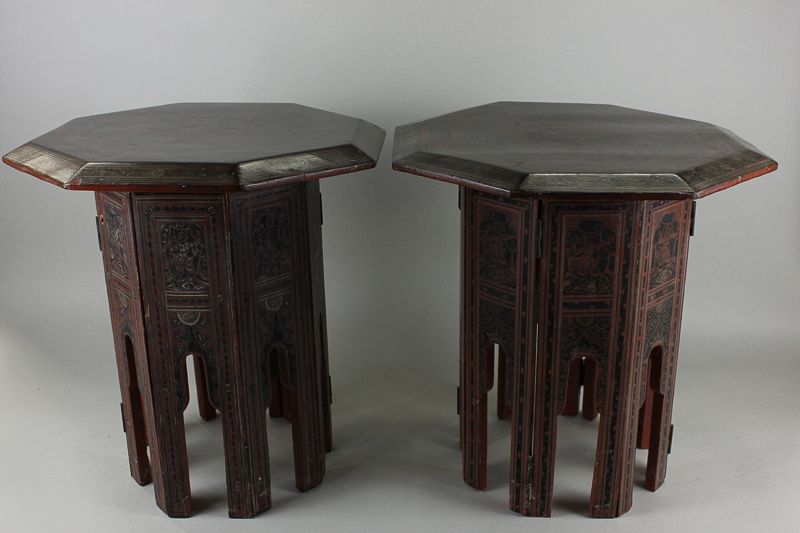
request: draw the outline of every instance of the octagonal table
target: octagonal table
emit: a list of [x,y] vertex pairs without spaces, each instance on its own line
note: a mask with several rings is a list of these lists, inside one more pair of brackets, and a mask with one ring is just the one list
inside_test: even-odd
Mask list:
[[322,482],[331,441],[327,343],[321,239],[322,210],[317,179],[374,167],[386,132],[365,121],[294,104],[176,104],[78,118],[8,153],[3,162],[63,188],[96,191],[98,231],[103,254],[132,476],[142,485],[154,480],[156,502],[170,517],[190,516],[191,500],[182,413],[188,402],[185,358],[194,355],[201,414],[206,419],[222,414],[230,517],[250,517],[271,507],[270,476],[265,413],[291,418],[297,488],[304,491]]
[[671,418],[688,244],[694,217],[694,200],[776,169],[778,164],[727,130],[706,123],[614,106],[573,104],[498,102],[396,128],[393,169],[459,184],[462,226],[461,351],[459,406],[465,482],[476,488],[485,489],[487,392],[492,389],[495,353],[499,359],[498,415],[512,417],[510,508],[525,515],[551,515],[557,420],[574,392],[577,368],[586,365],[585,396],[601,414],[590,507],[593,517],[616,517],[631,507],[636,441],[648,449],[646,487],[655,491],[664,481],[671,434]]

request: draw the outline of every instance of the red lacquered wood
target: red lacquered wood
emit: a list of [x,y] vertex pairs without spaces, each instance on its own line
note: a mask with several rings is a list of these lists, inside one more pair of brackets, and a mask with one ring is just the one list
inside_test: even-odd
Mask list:
[[[128,384],[133,373],[126,360],[120,366],[126,420],[130,420],[129,447],[136,480],[145,483],[147,436],[154,463],[161,465],[156,494],[159,505],[171,516],[190,516],[191,500],[182,413],[189,400],[184,358],[194,356],[201,416],[208,417],[222,413],[229,495],[229,514],[233,517],[253,516],[271,506],[266,420],[272,381],[277,378],[281,386],[272,399],[279,398],[280,415],[292,420],[297,488],[305,491],[320,483],[325,473],[324,452],[330,440],[323,409],[329,406],[327,363],[322,354],[324,326],[324,293],[319,284],[319,267],[312,267],[312,255],[321,263],[321,251],[311,250],[310,227],[319,235],[319,193],[316,181],[283,188],[232,195],[159,195],[98,193],[101,234],[109,272],[121,269],[144,281],[140,293],[147,296],[149,315],[115,322],[115,330],[149,339],[150,345],[139,349],[150,366],[142,379],[155,385],[156,392],[139,401]],[[137,258],[134,250],[111,244],[111,237],[137,239],[139,264],[121,266],[119,257]],[[136,403],[149,405],[152,431],[137,431]],[[131,300],[119,296],[117,275],[109,274],[112,311],[120,301],[132,309]],[[133,225],[108,213],[124,213],[134,203]]]
[[[465,481],[475,487],[484,486],[480,466],[485,459],[480,442],[485,415],[480,406],[486,372],[481,352],[487,341],[497,342],[508,351],[512,380],[505,388],[512,391],[511,509],[526,515],[550,516],[558,414],[576,414],[581,383],[577,370],[583,365],[583,417],[592,420],[600,413],[597,452],[590,505],[592,517],[616,517],[630,509],[637,430],[641,410],[640,443],[649,442],[647,488],[658,488],[665,477],[686,259],[692,216],[691,201],[774,170],[777,163],[729,131],[707,123],[614,106],[552,103],[496,102],[396,128],[393,169],[461,185],[462,227],[460,422]],[[645,385],[648,365],[662,380]],[[647,359],[656,345],[664,352],[662,358]],[[641,409],[650,388],[653,398]]]
[[[190,400],[185,358],[194,357],[200,416],[209,421],[219,410],[222,420],[230,517],[249,517],[271,507],[271,500],[265,412],[272,396],[271,414],[291,419],[298,487],[305,490],[321,482],[325,471],[324,451],[331,449],[330,388],[322,261],[321,202],[317,179],[374,167],[386,133],[366,121],[293,104],[176,104],[78,118],[4,155],[5,164],[67,189],[106,191],[97,193],[98,231],[103,251],[131,472],[140,485],[154,480],[157,504],[170,516],[188,517],[192,510],[182,413]],[[284,362],[269,361],[278,347]],[[285,376],[277,377],[279,365],[284,365]]]
[[598,364],[596,360],[589,358],[584,360],[583,369],[584,367],[583,391],[582,416],[588,420],[593,420],[598,416],[597,397],[599,374]]
[[[639,411],[637,427],[637,434],[636,443],[638,449],[648,449],[651,435],[651,428],[653,409],[653,399],[654,391],[650,384],[650,379],[648,376],[648,386],[645,395],[644,401]],[[648,371],[651,369],[648,366]]]
[[577,358],[570,363],[567,375],[564,406],[560,414],[566,416],[574,416],[578,414],[580,402],[581,382],[581,375],[583,363],[583,358]]
[[[132,476],[141,486],[153,480],[147,449],[148,442],[143,403],[147,398],[149,390],[146,361],[137,356],[145,351],[137,259],[133,234],[129,195],[114,194],[105,196],[96,195],[98,232],[103,253],[104,266],[122,397],[124,421]],[[145,371],[145,378],[140,389],[139,371],[137,366]]]
[[[500,414],[510,414],[513,427],[520,426],[530,429],[530,410],[525,402],[516,402],[520,398],[529,398],[532,382],[515,378],[530,373],[526,352],[535,348],[526,342],[534,324],[535,309],[532,289],[536,273],[535,264],[527,259],[533,250],[533,243],[528,236],[536,232],[537,210],[534,204],[462,189],[462,278],[461,342],[462,350],[461,377],[461,423],[465,482],[476,488],[486,488],[486,456],[485,436],[486,418],[486,393],[492,388],[495,345],[499,345],[499,354],[507,361],[500,365],[506,384],[498,388],[498,400],[507,405]],[[521,493],[525,485],[524,479],[515,475],[522,464],[527,464],[529,435],[523,431],[512,442],[512,504],[522,505]]]
[[[558,414],[563,413],[571,389],[573,414],[577,414],[581,369],[584,365],[584,416],[592,420],[601,411],[596,464],[590,505],[592,517],[616,517],[630,509],[633,472],[629,445],[634,443],[638,411],[643,399],[643,367],[655,341],[674,346],[682,289],[692,201],[614,202],[514,200],[465,189],[462,206],[465,281],[462,311],[462,346],[474,348],[462,351],[462,432],[466,482],[476,488],[485,488],[485,394],[491,386],[493,343],[513,347],[512,354],[522,354],[515,362],[517,411],[513,411],[511,509],[533,516],[550,516]],[[543,264],[538,289],[528,295],[521,291],[536,282],[535,257],[537,223],[542,229]],[[539,348],[524,347],[527,340],[517,330],[539,324]],[[656,452],[651,457],[653,473],[664,473],[666,459]],[[665,406],[656,433],[669,429],[669,412]],[[674,381],[674,365],[663,374]],[[528,376],[532,368],[537,368],[536,384]],[[527,214],[543,212],[541,221]]]
[[209,421],[213,419],[217,416],[217,411],[210,401],[210,395],[205,367],[202,357],[194,356],[194,369],[196,384],[198,408],[200,415],[203,420]]
[[506,352],[502,347],[498,346],[497,355],[497,382],[498,386],[497,391],[497,417],[504,420],[511,416],[512,409],[511,404],[513,400],[513,377],[509,380],[509,373],[514,369],[508,365],[508,358]]

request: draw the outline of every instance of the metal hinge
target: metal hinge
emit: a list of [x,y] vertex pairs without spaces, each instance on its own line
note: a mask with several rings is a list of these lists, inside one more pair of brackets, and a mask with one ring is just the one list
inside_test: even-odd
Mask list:
[[461,210],[461,201],[462,191],[462,187],[459,187],[458,190],[458,209]]
[[331,377],[329,374],[328,378],[329,396],[329,404],[332,404],[332,384]]
[[100,225],[99,216],[95,216],[96,222],[96,227],[97,231],[98,245],[101,252],[102,252],[102,242],[101,238]]
[[323,213],[322,198],[322,194],[320,191],[319,195],[320,211],[320,225],[324,224],[323,223]]
[[461,386],[457,387],[457,415],[460,416],[461,414],[461,400],[460,387]]
[[672,447],[674,428],[674,424],[670,424],[669,440],[667,452],[669,454],[671,453]]
[[120,407],[122,420],[123,426],[123,432],[127,434],[127,427],[124,410],[124,407],[123,403],[120,403]]
[[692,204],[691,216],[690,221],[690,229],[689,234],[690,236],[694,236],[695,231],[696,209],[696,201],[693,201]]

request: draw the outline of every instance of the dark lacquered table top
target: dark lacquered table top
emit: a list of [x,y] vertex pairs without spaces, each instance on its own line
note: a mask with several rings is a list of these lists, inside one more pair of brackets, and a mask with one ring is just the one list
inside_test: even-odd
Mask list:
[[627,195],[647,197],[700,197],[774,170],[778,164],[756,148],[727,130],[708,123],[609,105],[515,102],[497,102],[398,127],[395,132],[393,169],[509,196],[592,195]]
[[255,189],[371,168],[375,165],[385,137],[383,130],[364,120],[294,104],[236,103],[185,103],[144,108],[77,118],[27,143],[3,157],[4,162],[22,171],[68,189],[150,191],[215,192]]

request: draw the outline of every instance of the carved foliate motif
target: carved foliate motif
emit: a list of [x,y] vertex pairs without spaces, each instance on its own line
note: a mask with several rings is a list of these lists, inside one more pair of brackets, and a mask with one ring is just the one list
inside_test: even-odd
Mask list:
[[297,375],[297,360],[295,354],[295,328],[291,303],[289,294],[285,293],[267,297],[261,302],[263,306],[259,306],[258,313],[258,343],[262,348],[260,353],[269,353],[274,346],[282,345],[286,348],[287,354],[289,377],[292,386],[296,387],[298,382]]
[[479,389],[484,392],[487,388],[485,369],[486,369],[484,347],[491,342],[495,342],[504,348],[510,365],[513,369],[515,338],[515,308],[507,307],[482,298],[479,305],[480,313],[480,328],[478,337],[479,351]]
[[580,294],[593,295],[612,294],[613,288],[615,263],[616,233],[602,220],[589,219],[580,221],[577,225],[566,232],[566,271],[564,281],[564,295],[576,295]]
[[209,321],[198,311],[176,311],[171,319],[171,323],[176,342],[175,351],[176,359],[186,354],[207,355],[212,351],[207,343],[211,339],[210,326]]
[[607,375],[603,370],[607,367],[609,355],[611,348],[611,338],[612,318],[608,316],[568,316],[562,318],[560,343],[562,347],[561,355],[558,361],[558,376],[557,405],[562,406],[566,393],[565,385],[568,368],[573,359],[584,357],[594,359],[600,366],[598,389],[599,405],[602,410],[607,379]]
[[254,265],[253,270],[254,278],[275,278],[287,275],[291,272],[291,233],[290,224],[291,220],[285,206],[281,205],[275,205],[253,212],[251,219],[252,250]]
[[507,213],[497,210],[490,210],[485,215],[479,226],[479,275],[488,280],[500,283],[513,285],[517,277],[518,229],[510,218]]
[[160,233],[165,285],[166,290],[183,291],[202,291],[207,290],[209,286],[204,234],[202,227],[198,224],[190,222],[171,221],[161,226]]
[[604,363],[609,351],[610,341],[611,318],[607,316],[569,316],[562,319],[561,337],[562,351],[566,364],[574,357],[593,357]]
[[662,344],[664,351],[667,352],[669,347],[669,337],[673,327],[673,298],[667,298],[647,310],[645,335],[644,350],[648,355],[651,348],[658,344]]

